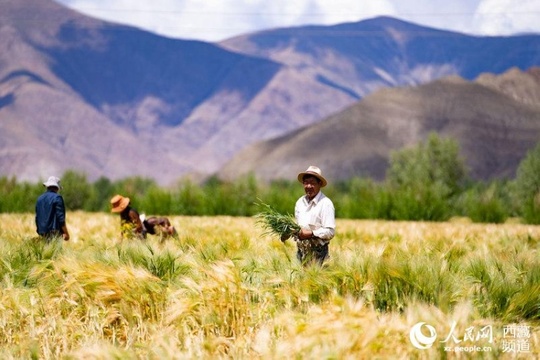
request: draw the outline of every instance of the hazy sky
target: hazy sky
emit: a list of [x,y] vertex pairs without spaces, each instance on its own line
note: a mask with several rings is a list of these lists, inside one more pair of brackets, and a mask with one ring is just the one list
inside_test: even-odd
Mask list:
[[388,15],[404,20],[431,27],[481,35],[507,35],[526,32],[540,33],[540,0],[345,0],[55,0],[86,14],[102,19],[135,26],[166,36],[187,39],[198,39],[208,41],[217,41],[234,36],[259,30],[302,25],[327,25],[357,21],[381,15]]

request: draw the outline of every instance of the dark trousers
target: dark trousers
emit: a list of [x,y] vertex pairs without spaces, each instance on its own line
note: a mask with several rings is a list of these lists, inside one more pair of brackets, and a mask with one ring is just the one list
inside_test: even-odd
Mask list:
[[306,265],[314,262],[320,265],[322,265],[324,261],[328,256],[329,252],[328,243],[321,245],[316,245],[312,243],[308,246],[304,246],[300,243],[298,243],[297,258],[303,265]]

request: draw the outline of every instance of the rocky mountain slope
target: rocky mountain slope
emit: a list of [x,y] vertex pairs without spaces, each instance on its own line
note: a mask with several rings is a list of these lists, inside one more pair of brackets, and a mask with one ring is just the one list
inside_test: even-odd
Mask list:
[[103,176],[113,179],[129,176],[150,176],[162,184],[169,184],[186,175],[197,173],[207,175],[216,172],[240,150],[257,141],[271,139],[316,123],[356,102],[366,95],[380,88],[425,83],[449,74],[457,74],[468,80],[484,72],[498,73],[512,66],[525,69],[540,62],[540,36],[526,36],[483,38],[430,29],[389,18],[379,18],[357,23],[326,27],[305,27],[272,30],[240,37],[218,44],[165,38],[131,27],[123,26],[86,17],[49,0],[0,0],[0,176],[16,176],[21,180],[35,180],[70,169],[86,172],[91,180]]
[[285,136],[251,145],[236,156],[219,172],[224,179],[231,179],[251,173],[262,179],[294,179],[296,174],[311,164],[319,165],[330,179],[345,179],[355,176],[383,179],[388,165],[390,153],[395,150],[414,145],[427,138],[430,131],[457,140],[472,177],[477,179],[512,178],[519,163],[528,150],[532,149],[540,139],[540,68],[533,68],[524,72],[514,68],[500,75],[483,74],[473,81],[468,81],[456,76],[449,77],[415,87],[389,88],[377,91],[348,108],[312,126],[303,128]]

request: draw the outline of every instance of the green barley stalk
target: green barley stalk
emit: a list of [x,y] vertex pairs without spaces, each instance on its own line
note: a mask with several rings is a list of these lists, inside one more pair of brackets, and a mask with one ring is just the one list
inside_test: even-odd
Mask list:
[[260,202],[255,204],[263,209],[261,212],[255,215],[258,224],[262,226],[266,231],[265,234],[278,235],[283,242],[300,231],[300,227],[293,216],[289,214],[284,214],[280,213],[271,206],[262,202]]

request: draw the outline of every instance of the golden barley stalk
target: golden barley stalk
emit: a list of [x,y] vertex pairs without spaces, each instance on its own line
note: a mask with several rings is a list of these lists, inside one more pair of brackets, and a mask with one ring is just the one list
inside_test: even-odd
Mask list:
[[256,204],[264,210],[257,214],[256,213],[257,223],[259,224],[266,230],[266,234],[271,234],[278,235],[281,240],[285,240],[300,231],[300,227],[293,216],[289,214],[281,214],[270,205],[261,202]]

